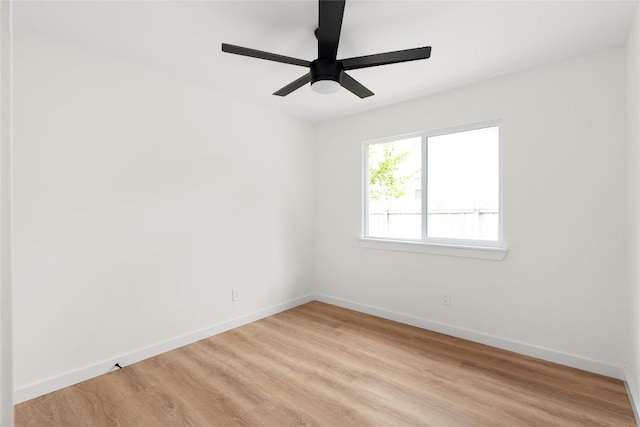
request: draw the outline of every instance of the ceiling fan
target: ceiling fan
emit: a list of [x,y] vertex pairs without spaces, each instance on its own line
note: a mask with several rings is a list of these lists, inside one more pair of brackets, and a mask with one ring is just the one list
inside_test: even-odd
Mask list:
[[431,46],[337,60],[337,53],[344,12],[345,0],[319,0],[319,25],[315,31],[315,35],[318,41],[318,58],[313,61],[309,61],[262,51],[234,45],[222,43],[222,51],[230,53],[305,67],[311,69],[308,73],[275,92],[274,95],[285,96],[310,82],[313,90],[320,93],[335,93],[341,86],[363,99],[375,94],[346,73],[345,71],[430,58]]

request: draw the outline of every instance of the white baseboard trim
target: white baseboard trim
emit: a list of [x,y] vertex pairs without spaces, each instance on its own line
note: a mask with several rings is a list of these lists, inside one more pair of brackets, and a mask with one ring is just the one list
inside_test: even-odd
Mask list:
[[487,334],[381,308],[325,295],[318,294],[301,297],[238,317],[233,319],[132,352],[125,354],[51,378],[21,387],[14,391],[14,405],[110,372],[116,363],[126,366],[244,325],[315,300],[429,330],[503,349],[618,379],[625,380],[625,384],[636,419],[640,420],[631,387],[627,382],[629,377],[622,368],[574,355],[498,337]]
[[627,393],[634,415],[637,427],[640,423],[640,415],[638,401],[636,400],[639,396],[634,395],[634,390],[638,390],[633,382],[632,378],[629,374],[625,368],[625,378],[624,382]]
[[381,308],[325,295],[315,294],[315,300],[402,323],[483,344],[568,366],[618,379],[625,380],[625,374],[622,368],[575,355],[532,345],[487,334],[472,330],[409,315],[391,311]]
[[119,362],[122,366],[126,366],[218,334],[304,304],[315,300],[311,294],[269,307],[187,334],[129,353],[110,359],[48,379],[27,385],[14,390],[14,404],[20,403],[112,371],[116,362]]

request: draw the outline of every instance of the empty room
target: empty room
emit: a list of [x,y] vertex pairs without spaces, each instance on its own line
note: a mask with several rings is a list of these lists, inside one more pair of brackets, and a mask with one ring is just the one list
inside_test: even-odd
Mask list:
[[639,1],[405,1],[401,0],[199,1],[0,1],[0,427],[45,426],[637,426],[640,403],[640,8]]

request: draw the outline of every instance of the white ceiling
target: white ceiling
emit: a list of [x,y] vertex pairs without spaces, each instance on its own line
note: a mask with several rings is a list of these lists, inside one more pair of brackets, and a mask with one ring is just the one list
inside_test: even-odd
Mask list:
[[317,1],[198,1],[21,1],[14,4],[14,24],[173,75],[313,122],[317,122],[390,104],[593,51],[624,44],[637,1],[376,1],[347,0],[338,58],[343,58],[432,45],[432,57],[427,60],[350,71],[351,75],[374,92],[375,96],[362,100],[345,90],[329,96],[313,93],[308,85],[283,98],[270,95],[276,90],[306,73],[306,68],[222,53],[220,45],[225,42],[309,60],[316,59],[317,47],[313,32],[317,25]]

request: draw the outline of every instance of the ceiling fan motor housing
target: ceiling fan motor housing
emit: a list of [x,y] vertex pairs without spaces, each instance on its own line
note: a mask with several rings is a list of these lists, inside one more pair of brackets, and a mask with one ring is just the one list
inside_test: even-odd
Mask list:
[[322,59],[318,59],[311,62],[310,68],[311,78],[311,84],[321,80],[331,80],[340,83],[340,79],[343,68],[340,61]]

